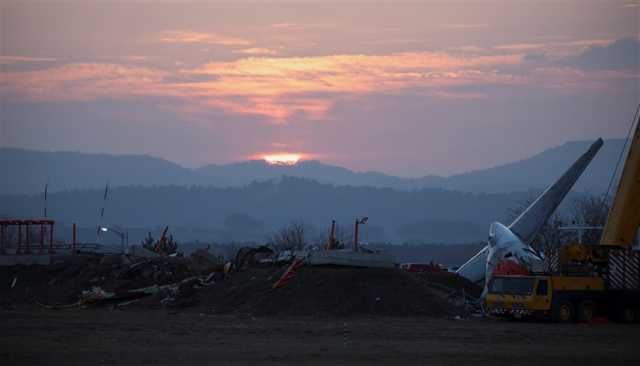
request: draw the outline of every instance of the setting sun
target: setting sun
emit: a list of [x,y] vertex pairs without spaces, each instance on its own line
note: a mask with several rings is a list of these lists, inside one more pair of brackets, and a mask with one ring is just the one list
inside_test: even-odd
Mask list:
[[302,158],[302,154],[281,153],[283,154],[274,154],[264,155],[263,158],[268,164],[275,165],[294,165]]

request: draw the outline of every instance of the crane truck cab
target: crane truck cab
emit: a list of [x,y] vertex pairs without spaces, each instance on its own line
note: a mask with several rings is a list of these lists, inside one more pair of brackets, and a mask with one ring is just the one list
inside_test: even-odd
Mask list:
[[558,262],[554,271],[524,275],[504,274],[494,275],[488,284],[485,299],[486,308],[489,313],[497,316],[518,318],[527,317],[543,318],[559,322],[588,322],[597,315],[628,323],[640,320],[640,252],[624,247],[594,245],[574,244],[558,248],[557,256]]

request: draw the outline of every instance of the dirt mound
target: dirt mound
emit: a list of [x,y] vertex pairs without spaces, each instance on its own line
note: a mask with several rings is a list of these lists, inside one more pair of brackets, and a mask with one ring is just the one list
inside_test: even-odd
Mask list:
[[387,269],[331,267],[313,267],[305,266],[300,269],[295,277],[284,287],[273,291],[272,286],[282,274],[285,269],[254,269],[237,273],[230,279],[210,287],[200,293],[200,304],[210,306],[212,311],[220,313],[238,312],[260,315],[297,315],[330,316],[375,315],[403,316],[414,315],[441,316],[449,314],[451,309],[445,298],[419,282],[416,277],[396,270]]
[[473,298],[479,298],[482,292],[482,288],[468,279],[451,272],[440,272],[438,273],[414,273],[412,274],[416,279],[419,282],[427,286],[441,290],[445,292],[460,292],[464,290],[465,294]]
[[120,256],[96,256],[79,258],[61,265],[0,267],[0,306],[7,307],[37,304],[75,306],[122,306],[132,310],[148,310],[162,308],[177,308],[201,312],[253,314],[258,315],[317,316],[321,317],[362,315],[401,316],[445,316],[459,313],[462,305],[453,300],[460,293],[473,296],[480,292],[474,285],[454,274],[422,274],[408,273],[393,269],[303,266],[285,286],[274,290],[272,286],[284,273],[286,266],[255,267],[234,273],[226,279],[220,271],[204,273],[185,258],[134,259]]

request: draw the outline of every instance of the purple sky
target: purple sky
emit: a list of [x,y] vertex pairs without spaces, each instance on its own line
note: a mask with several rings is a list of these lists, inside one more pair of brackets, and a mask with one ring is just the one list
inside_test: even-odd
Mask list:
[[48,3],[1,2],[0,87],[1,108],[0,145],[49,150],[150,154],[193,167],[214,163],[227,163],[277,153],[292,153],[357,170],[375,170],[398,175],[451,174],[517,160],[570,140],[623,137],[640,96],[639,1],[573,1],[555,2],[485,1],[413,4],[334,3],[279,4],[268,1],[230,5],[212,2],[208,4]]

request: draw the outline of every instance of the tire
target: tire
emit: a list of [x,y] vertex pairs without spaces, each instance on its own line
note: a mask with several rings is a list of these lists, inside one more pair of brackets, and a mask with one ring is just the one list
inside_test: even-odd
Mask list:
[[566,323],[570,323],[574,321],[575,317],[575,312],[573,304],[569,301],[560,301],[554,305],[552,319],[555,322]]
[[596,303],[589,300],[585,300],[579,303],[577,314],[578,321],[583,323],[587,323],[591,322],[597,310]]

